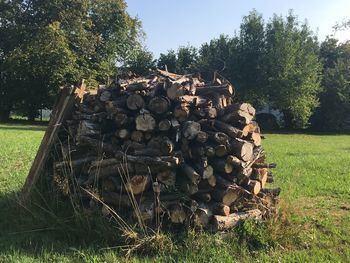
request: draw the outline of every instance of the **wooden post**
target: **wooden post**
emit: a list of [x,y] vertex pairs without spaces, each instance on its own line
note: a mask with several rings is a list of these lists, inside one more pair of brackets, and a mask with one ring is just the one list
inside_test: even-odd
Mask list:
[[[54,105],[51,116],[50,121],[40,145],[35,158],[33,162],[30,170],[22,190],[22,197],[23,201],[27,200],[32,190],[39,178],[43,171],[44,166],[47,159],[50,153],[52,147],[57,138],[58,131],[60,130],[62,124],[71,110],[74,105],[75,100],[76,96],[75,95],[76,87],[71,87],[67,88],[63,88],[61,91],[59,96]],[[85,86],[84,81],[82,81],[78,90],[85,91]],[[77,92],[78,96],[80,95],[80,92]]]

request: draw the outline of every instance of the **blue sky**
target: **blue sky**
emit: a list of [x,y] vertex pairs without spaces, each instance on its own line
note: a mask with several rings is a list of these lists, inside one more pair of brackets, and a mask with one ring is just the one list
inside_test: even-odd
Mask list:
[[[136,16],[142,21],[144,30],[146,34],[145,44],[150,51],[158,58],[159,53],[165,52],[170,49],[176,49],[180,46],[189,44],[199,48],[201,44],[221,34],[233,35],[238,32],[242,17],[255,8],[258,12],[263,14],[264,19],[267,20],[275,13],[279,15],[287,15],[289,9],[293,9],[295,13],[301,21],[307,20],[310,27],[318,36],[320,40],[324,40],[325,36],[333,33],[332,28],[336,22],[341,21],[345,18],[350,18],[350,0],[296,0],[292,1],[272,0],[253,0],[247,1],[223,0],[126,0],[128,7],[128,11],[132,16]],[[350,39],[350,30],[336,33],[336,37],[342,41]]]

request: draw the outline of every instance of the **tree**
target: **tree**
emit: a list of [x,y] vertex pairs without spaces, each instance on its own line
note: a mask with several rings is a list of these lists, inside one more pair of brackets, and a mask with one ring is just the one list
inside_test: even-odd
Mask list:
[[244,17],[240,27],[239,42],[237,50],[237,57],[234,66],[235,70],[233,71],[236,75],[231,77],[237,88],[238,99],[250,102],[257,106],[263,105],[267,101],[266,80],[264,63],[265,55],[265,35],[264,22],[261,14],[258,14],[254,9],[249,15]]
[[149,69],[154,67],[155,65],[155,61],[151,52],[150,52],[146,49],[144,47],[140,46],[140,47],[135,49],[132,55],[127,59],[126,60],[123,67],[126,68],[132,72],[138,74],[138,75],[147,74]]
[[234,78],[234,65],[236,61],[236,57],[235,56],[237,52],[238,42],[238,37],[230,38],[224,35],[220,35],[220,37],[212,40],[208,43],[203,44],[199,50],[199,55],[197,60],[195,64],[195,69],[200,72],[204,78],[208,79],[212,78],[214,72],[217,72],[224,76],[228,78]]
[[323,91],[320,96],[320,106],[312,117],[312,128],[319,130],[335,130],[339,131],[349,129],[350,118],[348,117],[350,109],[350,42],[339,44],[337,40],[332,38],[327,38],[321,45],[320,51],[321,59],[323,66],[323,74],[322,83]]
[[176,72],[176,66],[177,58],[176,53],[174,50],[170,50],[165,54],[161,53],[159,58],[157,62],[157,67],[164,70],[166,69],[170,72]]
[[291,12],[285,20],[281,17],[275,15],[271,21],[267,24],[266,33],[266,60],[265,60],[267,79],[267,87],[269,94],[269,101],[272,106],[283,111],[285,119],[285,126],[289,128],[293,127],[298,128],[303,128],[307,126],[311,115],[313,111],[318,105],[318,97],[321,90],[320,85],[320,73],[321,65],[319,59],[319,49],[317,40],[306,24],[299,25],[297,18]]
[[193,66],[195,62],[197,59],[197,49],[191,46],[183,46],[178,49],[177,54],[176,68],[176,72],[180,74],[188,74],[192,72]]
[[35,111],[49,100],[49,95],[55,94],[60,85],[73,84],[83,78],[87,79],[91,86],[101,82],[106,83],[110,77],[114,75],[117,69],[116,65],[128,59],[139,44],[142,34],[140,21],[130,17],[126,10],[126,3],[122,0],[98,0],[94,1],[84,0],[59,0],[55,1],[37,0],[11,0],[7,1],[1,0],[0,5],[1,10],[0,27],[0,47],[1,93],[0,104],[2,115],[6,118],[13,106],[31,107],[29,117],[33,117]]

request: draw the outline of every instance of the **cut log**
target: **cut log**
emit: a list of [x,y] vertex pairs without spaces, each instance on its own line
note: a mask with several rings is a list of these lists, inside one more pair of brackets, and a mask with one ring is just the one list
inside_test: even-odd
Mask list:
[[230,207],[221,203],[213,203],[211,204],[210,205],[211,209],[213,214],[215,215],[228,216],[230,213]]
[[154,130],[156,126],[156,122],[152,115],[147,113],[145,113],[137,116],[135,121],[136,123],[136,129],[139,131],[143,131],[145,132]]
[[187,216],[184,209],[183,208],[181,204],[173,204],[175,205],[171,205],[168,209],[169,217],[171,222],[175,224],[182,224],[186,220]]
[[189,140],[192,140],[196,138],[197,134],[201,131],[201,127],[199,123],[192,121],[188,121],[183,124],[183,126],[182,133],[185,138]]
[[139,110],[145,107],[145,102],[142,96],[138,94],[131,94],[133,95],[129,95],[126,102],[127,106],[130,110]]
[[232,126],[221,121],[215,120],[214,123],[215,128],[231,137],[232,138],[242,138],[243,134],[242,131]]
[[162,114],[166,113],[169,109],[170,105],[170,101],[167,98],[163,97],[155,97],[151,99],[148,105],[148,109],[152,112],[156,114]]
[[213,190],[212,195],[213,199],[225,205],[229,206],[233,203],[240,197],[241,193],[241,192],[239,187],[233,184],[226,188],[227,189],[216,188]]
[[233,213],[228,216],[224,216],[214,215],[213,218],[214,230],[217,231],[222,231],[230,229],[236,226],[240,223],[249,218],[250,219],[261,220],[262,218],[262,212],[257,209],[253,209],[255,210],[250,210],[243,212],[241,212]]
[[190,166],[187,164],[183,164],[180,169],[181,173],[187,177],[193,184],[198,184],[200,180],[201,176]]
[[232,165],[229,163],[224,159],[218,159],[220,158],[212,160],[212,164],[215,171],[223,173],[228,174],[232,173],[233,169]]
[[249,180],[248,185],[246,187],[247,190],[255,195],[256,195],[260,192],[261,188],[261,183],[259,181],[253,180]]
[[203,144],[207,141],[208,137],[208,134],[207,133],[203,131],[199,131],[197,134],[196,139],[196,141],[202,144]]
[[126,183],[126,187],[127,191],[136,195],[143,193],[150,185],[150,177],[147,175],[135,175],[128,179]]
[[221,144],[222,145],[217,145],[214,150],[215,150],[215,155],[218,157],[222,157],[228,154],[228,150],[226,146]]
[[164,131],[164,132],[169,130],[172,126],[171,121],[167,119],[165,119],[161,120],[158,124],[158,127],[160,131]]
[[125,129],[119,129],[121,130],[117,130],[115,134],[117,137],[123,140],[127,140],[130,136],[130,134],[129,130]]
[[131,134],[131,140],[139,143],[143,141],[144,137],[144,135],[142,131],[136,130],[137,131],[133,131]]
[[163,183],[168,186],[174,186],[176,181],[176,172],[172,170],[165,170],[165,171],[157,173],[157,180],[162,183]]
[[234,104],[230,105],[225,108],[225,115],[221,117],[221,120],[225,122],[231,123],[235,123],[240,122],[246,125],[250,123],[254,117],[255,115],[255,110],[251,105],[247,103],[242,103],[244,104]]
[[188,105],[186,104],[178,104],[174,109],[174,116],[177,120],[181,122],[185,121],[189,118],[190,114],[190,109]]
[[222,84],[224,85],[212,86],[204,86],[197,88],[196,93],[196,95],[203,96],[209,95],[215,93],[216,93],[220,95],[228,96],[228,97],[232,96],[232,95],[234,91],[233,87],[229,84]]
[[206,202],[210,202],[211,200],[211,194],[209,193],[196,193],[193,197],[199,201]]
[[243,140],[237,139],[233,139],[235,140],[231,140],[229,148],[230,148],[230,152],[231,152],[237,157],[244,161],[251,161],[253,157],[253,145],[250,143]]

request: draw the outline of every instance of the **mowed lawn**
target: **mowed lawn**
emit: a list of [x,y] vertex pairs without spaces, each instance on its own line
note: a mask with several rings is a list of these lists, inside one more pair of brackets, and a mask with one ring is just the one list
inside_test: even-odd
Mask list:
[[282,190],[279,215],[277,219],[269,221],[263,226],[250,229],[240,230],[241,235],[237,235],[234,231],[225,235],[191,232],[187,234],[182,233],[180,237],[172,236],[174,246],[172,250],[161,249],[152,257],[133,255],[127,259],[120,248],[105,249],[108,245],[96,237],[93,225],[91,229],[92,234],[74,229],[71,218],[63,218],[54,214],[44,201],[35,208],[23,208],[17,201],[17,194],[24,181],[46,127],[17,125],[0,125],[0,262],[165,262],[329,262],[350,262],[350,136],[344,135],[273,134],[266,134],[263,142],[269,161],[279,164],[274,170],[275,186],[280,186]]

